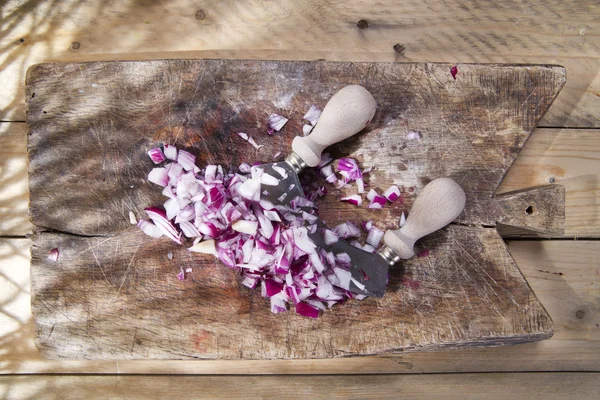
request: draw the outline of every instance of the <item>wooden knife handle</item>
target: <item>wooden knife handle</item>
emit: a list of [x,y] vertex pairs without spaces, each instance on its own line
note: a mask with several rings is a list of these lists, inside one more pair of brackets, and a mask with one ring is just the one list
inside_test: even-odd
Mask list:
[[326,147],[339,142],[357,133],[366,127],[373,117],[376,109],[376,103],[373,97],[364,87],[357,85],[350,85],[339,90],[327,103],[316,125],[311,134],[305,137],[295,137],[292,143],[292,149],[308,166],[313,167],[319,164],[322,152]]
[[454,220],[464,209],[466,198],[464,191],[456,182],[449,178],[439,178],[432,181],[424,187],[414,203],[404,226],[400,229],[387,231],[384,236],[384,242],[389,247],[402,259],[411,258],[414,254],[413,246],[417,240],[444,227]]

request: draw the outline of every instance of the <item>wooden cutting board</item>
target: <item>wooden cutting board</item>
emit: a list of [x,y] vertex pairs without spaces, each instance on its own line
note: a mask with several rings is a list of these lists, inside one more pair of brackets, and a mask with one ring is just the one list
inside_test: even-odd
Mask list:
[[[32,302],[38,347],[50,358],[218,358],[223,359],[316,358],[528,342],[552,336],[552,321],[520,273],[496,229],[499,223],[543,232],[560,231],[564,225],[564,189],[557,185],[494,197],[494,191],[531,132],[565,83],[565,69],[555,66],[459,65],[455,80],[446,64],[351,63],[207,60],[43,64],[31,67],[27,76],[27,118],[32,222],[39,228],[32,241]],[[460,183],[467,195],[467,207],[456,223],[418,243],[417,250],[428,250],[428,255],[402,262],[393,269],[385,297],[348,302],[328,310],[315,320],[296,315],[294,311],[271,315],[267,299],[241,285],[235,272],[209,257],[192,254],[165,238],[154,241],[129,224],[129,210],[143,218],[143,208],[165,201],[156,186],[145,181],[152,164],[145,151],[166,142],[198,154],[198,164],[215,163],[236,166],[243,161],[270,161],[277,152],[287,153],[293,136],[300,134],[303,114],[313,102],[322,107],[338,89],[354,82],[365,86],[374,95],[379,108],[372,123],[364,133],[331,148],[335,156],[355,156],[363,167],[374,167],[367,184],[380,190],[394,183],[401,187],[404,200],[380,210],[359,209],[337,201],[342,192],[332,189],[319,203],[322,217],[331,227],[347,219],[362,220],[373,218],[381,228],[396,228],[401,211],[408,211],[419,190],[433,178],[448,176]],[[265,133],[267,116],[275,111],[291,119],[282,132],[269,136]],[[265,146],[257,151],[234,134],[243,131]],[[194,269],[182,283],[176,277],[181,267]],[[51,248],[61,251],[58,263],[46,259]],[[410,130],[422,133],[420,139],[408,140]]]

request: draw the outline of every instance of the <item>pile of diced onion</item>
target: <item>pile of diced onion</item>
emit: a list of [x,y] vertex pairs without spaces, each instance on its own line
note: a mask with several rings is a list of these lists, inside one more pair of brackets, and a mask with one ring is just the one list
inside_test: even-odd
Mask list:
[[[351,281],[359,288],[363,285],[351,277],[349,256],[344,253],[336,254],[317,248],[308,235],[317,229],[315,199],[326,194],[326,189],[313,182],[306,195],[291,200],[289,206],[275,205],[261,198],[262,193],[285,177],[285,169],[274,167],[279,177],[267,174],[258,166],[251,167],[248,163],[240,164],[238,172],[226,171],[219,165],[209,165],[200,170],[193,154],[170,145],[148,151],[151,160],[158,166],[149,173],[148,180],[162,187],[167,199],[162,207],[147,207],[145,211],[150,220],[137,220],[137,226],[146,234],[155,238],[166,236],[178,244],[188,246],[189,251],[215,255],[223,264],[238,271],[241,276],[241,283],[251,289],[260,286],[262,295],[270,299],[272,313],[280,313],[293,306],[298,314],[316,319],[321,311],[349,298],[363,299],[367,296],[349,292]],[[370,170],[360,170],[356,160],[344,157],[338,161],[338,172],[343,178],[339,180],[333,171],[332,158],[326,153],[318,167],[326,180],[340,188],[356,181],[359,194],[340,199],[361,206],[364,189],[363,175]],[[365,245],[358,242],[362,230],[349,221],[322,232],[327,245],[342,239],[349,240],[351,244],[370,252],[376,251],[384,232],[375,227],[372,221],[363,222],[362,227],[367,234]],[[393,202],[401,196],[398,187],[394,185],[380,195],[373,189],[366,195],[372,209],[382,208],[386,201]],[[310,133],[320,114],[320,110],[314,105],[304,117],[311,123],[304,128],[305,135]],[[288,120],[274,113],[269,120],[269,134],[279,131]],[[239,137],[258,149],[262,147],[244,133],[238,133]],[[177,275],[180,280],[186,279],[184,269]]]
[[[349,291],[351,279],[350,260],[347,254],[333,254],[317,248],[307,235],[316,229],[316,216],[305,209],[315,208],[314,202],[301,197],[292,200],[289,206],[275,205],[260,198],[261,192],[270,185],[276,185],[280,178],[264,173],[260,167],[241,164],[240,169],[251,174],[225,172],[221,166],[209,165],[202,170],[195,165],[195,157],[188,152],[166,144],[163,149],[155,148],[148,153],[156,164],[165,164],[155,168],[149,173],[148,180],[162,187],[162,193],[168,198],[162,207],[150,207],[145,210],[150,220],[138,220],[137,225],[145,233],[155,238],[166,236],[181,245],[187,237],[191,244],[189,251],[213,254],[227,266],[239,270],[242,284],[250,288],[261,287],[262,296],[270,298],[272,313],[286,312],[288,304],[293,305],[299,314],[315,318],[323,310],[348,298],[365,298]],[[360,230],[350,221],[326,232],[327,241],[360,236]]]

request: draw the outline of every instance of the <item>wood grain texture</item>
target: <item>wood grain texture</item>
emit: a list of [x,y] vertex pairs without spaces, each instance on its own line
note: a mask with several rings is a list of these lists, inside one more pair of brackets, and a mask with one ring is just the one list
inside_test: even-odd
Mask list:
[[543,235],[551,235],[560,236],[564,234],[565,216],[565,190],[564,186],[558,185],[546,185],[533,188],[524,189],[516,191],[504,193],[495,197],[497,204],[497,214],[496,222],[500,225],[508,226],[514,228],[522,228]]
[[[168,249],[152,245],[128,224],[129,210],[141,217],[143,207],[161,202],[159,190],[144,180],[151,164],[145,152],[159,142],[169,142],[198,154],[200,166],[211,161],[231,166],[253,159],[269,161],[275,152],[285,152],[300,126],[302,115],[313,101],[322,106],[333,93],[347,84],[359,83],[373,93],[380,109],[366,133],[335,146],[337,153],[354,156],[365,166],[376,167],[367,184],[380,190],[395,182],[405,191],[402,201],[375,214],[337,201],[340,192],[325,197],[320,205],[323,219],[333,225],[347,219],[373,219],[389,228],[395,226],[403,208],[409,209],[415,196],[430,179],[451,176],[466,190],[468,202],[459,222],[490,226],[496,221],[488,212],[494,190],[532,130],[564,83],[564,70],[559,67],[529,66],[461,65],[461,79],[452,79],[449,64],[315,63],[203,60],[74,64],[41,64],[29,70],[27,85],[32,220],[37,226],[71,234],[108,236],[87,238],[42,233],[34,239],[33,264],[34,308],[40,347],[49,357],[94,358],[312,358],[381,353],[401,349],[423,349],[515,343],[546,338],[552,334],[551,322],[519,273],[493,228],[453,227],[421,244],[434,248],[429,262],[413,260],[415,270],[397,270],[397,274],[384,301],[352,302],[314,323],[289,314],[279,324],[256,295],[243,294],[233,272],[208,259],[191,260],[189,253],[178,262],[201,267],[182,305],[173,301],[183,294],[173,287],[175,275],[167,271],[128,275],[164,258]],[[274,111],[292,117],[284,133],[271,137],[264,134],[266,117]],[[255,152],[234,133],[244,130],[268,146]],[[65,271],[46,264],[46,255],[54,246],[60,249]],[[413,129],[421,132],[421,137],[410,142],[406,134]],[[416,296],[397,289],[403,284],[415,290]],[[144,323],[120,326],[118,321],[136,321]],[[72,307],[65,320],[63,307]],[[357,325],[366,336],[355,335]]]
[[[301,131],[302,115],[313,102],[322,107],[332,95],[344,85],[356,83],[363,85],[374,95],[379,107],[374,119],[363,134],[347,140],[332,148],[335,156],[352,155],[364,165],[376,168],[366,183],[381,191],[394,183],[402,187],[404,201],[380,211],[378,219],[388,228],[395,227],[402,209],[410,209],[414,195],[429,181],[438,177],[451,177],[465,190],[468,204],[457,221],[468,224],[494,225],[496,216],[489,213],[493,193],[538,121],[550,105],[565,81],[564,70],[559,67],[529,66],[461,65],[461,76],[456,81],[451,77],[449,64],[278,62],[205,60],[188,61],[174,60],[147,62],[114,62],[82,64],[42,64],[30,69],[27,83],[31,206],[31,222],[40,227],[83,235],[105,235],[127,228],[129,210],[140,216],[147,205],[159,203],[162,196],[145,178],[152,164],[145,153],[154,145],[164,142],[187,148],[197,154],[200,166],[209,162],[235,166],[244,161],[270,161],[277,152],[287,153],[292,139]],[[274,111],[284,114],[292,119],[281,134],[271,137],[264,134],[267,116]],[[329,223],[340,220],[339,214],[351,208],[328,195],[321,216]],[[235,132],[246,132],[267,146],[255,152]],[[367,220],[373,216],[369,210],[356,208],[355,218]],[[419,131],[422,137],[415,140],[406,139],[409,131]]]
[[[292,358],[323,358],[406,350],[428,350],[469,346],[512,344],[547,338],[552,335],[552,322],[533,294],[508,253],[502,240],[493,228],[451,227],[422,241],[420,245],[430,249],[430,256],[408,260],[392,271],[385,298],[348,302],[325,313],[316,321],[291,313],[272,315],[266,299],[241,285],[235,271],[224,267],[211,256],[201,257],[173,245],[168,239],[152,240],[134,228],[111,237],[85,238],[68,235],[47,233],[35,237],[32,252],[32,306],[36,324],[36,337],[40,352],[50,358],[132,359],[143,358],[183,359],[188,358],[249,359]],[[182,284],[176,279],[180,266],[194,268]],[[49,250],[56,247],[60,250],[60,263],[47,260]],[[168,251],[174,252],[173,261],[167,258]]]
[[[29,239],[0,239],[0,286],[4,288],[0,295],[0,355],[0,374],[31,373],[167,374],[350,374],[460,372],[539,371],[600,371],[600,330],[597,326],[600,322],[600,291],[595,283],[600,272],[597,258],[600,253],[600,241],[515,241],[509,243],[510,251],[530,285],[547,309],[555,324],[555,334],[551,339],[539,342],[494,348],[464,348],[458,351],[415,352],[372,356],[315,360],[130,360],[111,361],[87,360],[48,360],[43,358],[34,346],[34,326],[30,308]],[[583,318],[576,313],[584,308]]]
[[[600,237],[600,224],[597,219],[600,214],[600,203],[596,200],[600,195],[600,180],[596,171],[600,171],[600,137],[595,130],[577,130],[538,128],[533,133],[498,188],[497,193],[543,185],[553,182],[566,188],[565,199],[565,230],[563,235],[548,235],[552,237]],[[2,137],[8,141],[2,148],[12,148],[10,158],[15,167],[0,169],[0,180],[4,182],[14,182],[13,186],[4,186],[7,198],[13,199],[7,204],[8,209],[2,219],[6,228],[0,234],[5,235],[23,235],[31,232],[33,227],[28,218],[28,176],[20,167],[27,164],[26,131],[24,124],[14,123],[0,123],[0,128],[5,132]],[[522,229],[510,234],[521,236],[525,234]],[[506,230],[504,226],[500,231],[503,235]]]
[[[600,8],[596,0],[512,0],[496,1],[468,0],[459,2],[448,0],[432,0],[416,2],[379,1],[371,7],[360,1],[324,2],[316,0],[268,2],[257,0],[243,2],[210,0],[195,4],[183,0],[164,2],[140,3],[132,0],[115,2],[69,0],[56,3],[14,0],[5,2],[2,9],[0,45],[2,49],[0,75],[0,120],[24,120],[24,79],[27,68],[36,63],[58,61],[141,60],[170,58],[234,58],[349,61],[471,62],[559,64],[567,68],[569,81],[559,97],[542,121],[544,127],[599,127],[600,121],[597,111],[600,106],[600,49],[598,35],[600,27]],[[357,22],[362,19],[368,21],[368,29],[358,29]],[[400,55],[392,49],[397,43],[405,49]],[[205,19],[197,19],[196,14],[201,8]]]
[[32,231],[33,226],[27,218],[29,198],[27,166],[26,135],[26,127],[24,123],[0,123],[0,236],[11,236],[24,235]]
[[298,376],[257,376],[240,378],[223,376],[209,377],[175,376],[57,376],[48,375],[0,377],[0,387],[6,387],[4,399],[75,399],[100,397],[138,399],[151,399],[188,397],[192,393],[199,398],[222,399],[262,399],[267,398],[290,399],[345,399],[349,398],[374,399],[396,399],[404,397],[414,399],[501,399],[586,399],[597,398],[600,394],[600,384],[597,373],[501,373],[492,375],[478,374],[448,375],[398,375],[376,376],[369,375],[351,376],[322,376],[318,377]]
[[565,229],[564,236],[571,237],[600,237],[600,165],[600,135],[597,130],[537,129],[531,136],[504,179],[498,189],[499,193],[552,183],[556,183],[565,187]]

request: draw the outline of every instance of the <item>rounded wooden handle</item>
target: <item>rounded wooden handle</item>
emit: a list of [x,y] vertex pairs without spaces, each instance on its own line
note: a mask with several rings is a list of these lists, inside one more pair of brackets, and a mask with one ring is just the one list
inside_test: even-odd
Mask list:
[[384,236],[384,242],[389,247],[402,259],[411,258],[414,254],[413,246],[417,240],[444,227],[454,220],[464,209],[466,198],[464,191],[456,182],[448,178],[439,178],[432,181],[424,187],[414,203],[404,226],[400,230],[388,230]]
[[357,85],[350,85],[339,90],[327,103],[316,125],[311,134],[305,137],[295,137],[292,143],[292,149],[310,168],[318,165],[321,160],[321,153],[326,147],[339,142],[357,133],[366,127],[373,117],[376,109],[376,103],[373,97],[364,87]]

